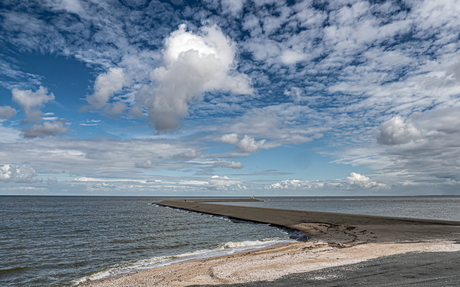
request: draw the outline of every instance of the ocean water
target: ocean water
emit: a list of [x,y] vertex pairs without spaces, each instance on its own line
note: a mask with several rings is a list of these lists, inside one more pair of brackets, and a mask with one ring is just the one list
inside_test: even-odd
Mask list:
[[[210,257],[278,244],[293,242],[287,232],[271,226],[240,221],[233,221],[229,219],[157,206],[151,203],[166,198],[143,197],[25,197],[0,196],[0,286],[75,286],[88,279],[92,280],[139,269],[165,265],[185,260]],[[276,197],[266,197],[263,202],[241,202],[224,204],[290,209],[322,211],[452,220],[460,221],[460,197]]]
[[291,241],[286,231],[266,225],[231,220],[219,217],[186,212],[150,204],[163,198],[117,197],[14,197],[0,196],[0,286],[74,286],[88,279],[96,279],[137,269],[159,266],[193,258],[204,258]]

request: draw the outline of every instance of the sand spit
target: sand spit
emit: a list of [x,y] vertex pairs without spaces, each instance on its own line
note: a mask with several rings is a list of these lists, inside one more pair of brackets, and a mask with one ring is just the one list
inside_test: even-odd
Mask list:
[[201,200],[188,200],[170,200],[157,203],[166,206],[219,215],[240,219],[273,224],[302,231],[310,238],[308,242],[300,242],[237,254],[178,264],[140,271],[96,282],[89,282],[84,286],[184,286],[205,284],[209,285],[237,283],[276,279],[288,274],[306,272],[330,267],[356,263],[375,258],[411,252],[435,252],[460,251],[460,244],[455,244],[460,237],[460,222],[361,215],[260,208],[209,204]]

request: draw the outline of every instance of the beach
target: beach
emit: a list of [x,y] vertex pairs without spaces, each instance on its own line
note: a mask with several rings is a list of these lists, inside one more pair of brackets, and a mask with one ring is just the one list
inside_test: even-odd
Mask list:
[[[418,265],[417,260],[406,260],[407,256],[423,256],[420,254],[431,254],[424,260],[439,259],[437,264],[431,264],[432,270],[437,270],[433,276],[440,273],[444,253],[459,259],[460,247],[457,241],[460,237],[460,222],[455,221],[419,219],[304,211],[237,206],[207,203],[227,200],[186,199],[188,200],[168,200],[156,203],[164,206],[217,215],[226,216],[231,218],[269,224],[300,231],[308,237],[308,241],[273,247],[236,254],[154,268],[83,284],[85,286],[177,286],[239,284],[260,284],[301,285],[313,278],[318,285],[322,279],[332,281],[341,271],[330,271],[332,275],[311,277],[312,272],[324,272],[345,266],[353,266],[357,264],[372,264],[373,260],[383,260],[381,266],[387,260]],[[373,269],[364,267],[358,272],[352,272],[346,277],[359,278],[359,274]],[[392,264],[393,268],[400,269],[397,264]],[[299,274],[305,274],[301,278]],[[369,279],[369,274],[365,277]]]

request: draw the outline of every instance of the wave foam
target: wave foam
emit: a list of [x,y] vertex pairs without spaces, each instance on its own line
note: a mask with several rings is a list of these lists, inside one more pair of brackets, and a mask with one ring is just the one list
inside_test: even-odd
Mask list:
[[259,249],[267,247],[281,245],[295,242],[295,240],[291,240],[272,238],[273,239],[268,239],[252,241],[234,242],[228,242],[211,249],[201,250],[174,255],[157,257],[135,261],[109,267],[87,276],[83,277],[72,282],[74,286],[90,281],[100,280],[106,278],[122,274],[130,273],[136,270],[154,268],[188,261],[192,261],[221,256],[238,253]]

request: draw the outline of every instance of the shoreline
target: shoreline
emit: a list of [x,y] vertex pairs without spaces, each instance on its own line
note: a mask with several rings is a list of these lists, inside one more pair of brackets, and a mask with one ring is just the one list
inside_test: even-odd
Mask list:
[[[156,203],[158,205],[261,223],[298,230],[310,238],[308,242],[298,242],[280,246],[271,247],[235,254],[153,268],[82,284],[81,286],[177,286],[232,284],[278,280],[291,274],[307,272],[357,263],[378,258],[416,252],[451,252],[460,251],[460,222],[454,221],[420,219],[319,212],[210,204],[216,202],[235,201],[235,199],[187,199],[183,200],[167,200]],[[236,199],[237,202],[245,199]]]

